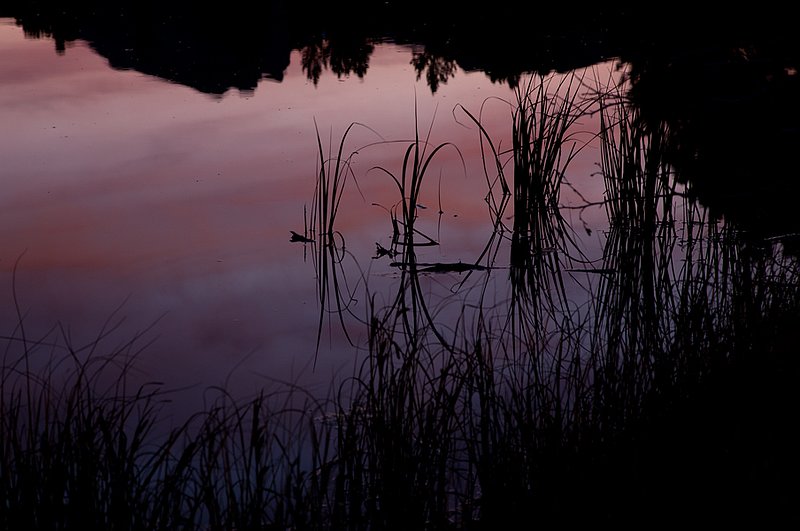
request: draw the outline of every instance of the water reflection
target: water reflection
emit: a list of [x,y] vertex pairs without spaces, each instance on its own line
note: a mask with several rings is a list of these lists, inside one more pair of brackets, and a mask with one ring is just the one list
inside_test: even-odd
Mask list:
[[455,75],[456,69],[456,64],[454,60],[449,60],[431,53],[426,50],[415,52],[412,58],[412,63],[417,73],[417,79],[424,77],[431,91],[435,93],[438,89],[440,85],[445,83]]
[[[514,174],[513,201],[486,201],[513,207],[510,235],[503,226],[505,207],[498,209],[485,266],[460,270],[418,268],[414,210],[416,188],[401,189],[403,216],[402,271],[388,290],[361,276],[370,311],[356,325],[367,333],[360,345],[366,360],[356,371],[336,424],[349,444],[344,453],[346,479],[364,485],[358,499],[382,499],[391,494],[394,501],[376,506],[347,505],[340,517],[348,521],[454,521],[460,526],[519,522],[535,506],[538,523],[596,523],[598,513],[633,522],[670,507],[676,520],[691,514],[702,519],[759,518],[762,513],[730,510],[730,498],[763,502],[758,487],[732,470],[751,467],[755,435],[739,431],[757,410],[797,403],[787,388],[773,394],[773,383],[762,369],[750,379],[747,372],[767,359],[794,374],[794,362],[784,356],[797,333],[785,326],[798,312],[798,263],[779,243],[755,242],[733,222],[716,220],[684,190],[666,156],[667,123],[655,129],[617,92],[595,92],[589,101],[571,98],[568,77],[535,82],[517,99],[513,135],[519,140],[509,154],[488,151],[499,158],[488,172],[504,172],[506,156]],[[566,165],[540,163],[570,154],[569,135],[555,136],[560,124],[569,132],[583,113],[600,113],[599,171],[607,189],[602,204],[608,216],[600,257],[587,256],[580,238],[566,238],[557,200],[542,193],[566,172]],[[728,403],[741,393],[741,384],[755,388],[745,412]],[[770,475],[793,459],[791,449],[777,460],[782,464],[761,472],[782,489],[791,488]],[[758,424],[769,433],[787,434],[788,426]],[[367,470],[403,470],[403,474],[374,477]],[[577,497],[587,513],[565,513]],[[552,152],[530,152],[548,141],[556,142]],[[586,493],[569,490],[577,484],[590,485]],[[706,424],[708,414],[720,415],[723,421]],[[416,156],[419,144],[412,144],[405,157]],[[631,502],[613,510],[620,495]],[[497,186],[504,197],[513,195],[508,187]],[[771,401],[776,396],[789,401],[779,406]],[[711,493],[696,484],[714,486]],[[356,468],[365,460],[373,467]]]
[[[486,528],[534,520],[544,526],[650,521],[655,513],[673,524],[689,517],[723,523],[795,517],[797,457],[792,418],[796,411],[796,318],[800,309],[798,260],[773,232],[755,234],[747,217],[717,217],[695,200],[714,179],[711,162],[733,155],[709,140],[705,111],[654,108],[652,80],[676,63],[631,66],[630,93],[619,72],[519,77],[517,92],[468,77],[449,64],[399,46],[356,43],[353,61],[334,55],[335,36],[325,36],[305,55],[296,51],[283,84],[247,99],[209,99],[129,72],[104,87],[106,98],[48,99],[0,107],[20,129],[7,132],[9,225],[2,230],[4,272],[10,278],[20,248],[31,246],[14,281],[32,296],[29,304],[91,322],[122,289],[146,294],[132,314],[151,315],[179,299],[183,311],[166,346],[145,361],[146,380],[190,370],[220,378],[220,368],[247,367],[195,420],[172,431],[162,445],[143,444],[157,418],[149,389],[132,369],[132,343],[95,357],[107,334],[78,341],[68,326],[44,327],[15,304],[7,311],[0,425],[3,509],[5,527],[52,528],[97,514],[105,528],[135,519],[143,528],[198,527]],[[238,402],[250,372],[279,379],[290,374],[289,392]],[[294,379],[291,362],[329,361],[321,390]],[[436,94],[412,100],[418,64],[436,80]],[[321,71],[366,72],[370,74],[341,89]],[[439,131],[434,108],[450,97],[455,120]],[[38,72],[30,86],[45,94],[69,90]],[[796,73],[787,68],[770,91],[790,95]],[[79,42],[74,53],[102,79],[96,57]],[[504,98],[502,113],[486,113],[488,90]],[[337,355],[346,358],[346,373],[329,377]],[[745,123],[765,125],[744,105]],[[792,145],[792,130],[777,136],[783,148]],[[98,377],[97,366],[112,370],[112,383]],[[333,132],[356,119],[369,125]],[[49,512],[29,500],[52,504]],[[126,130],[113,127],[124,115]]]
[[369,65],[369,59],[374,50],[374,45],[366,40],[341,38],[334,41],[327,39],[320,39],[303,47],[301,51],[303,70],[311,81],[317,86],[323,71],[328,69],[338,77],[354,75],[361,79],[366,75]]
[[[282,80],[292,50],[302,50],[306,74],[315,83],[326,66],[336,75],[354,74],[362,77],[367,70],[374,43],[386,41],[422,45],[426,49],[414,58],[414,65],[434,90],[451,76],[456,63],[463,69],[484,71],[494,80],[517,81],[523,72],[561,70],[581,67],[618,55],[612,28],[624,26],[616,13],[594,13],[563,20],[557,9],[499,5],[484,13],[478,21],[454,2],[439,2],[422,10],[409,9],[401,3],[348,1],[334,6],[324,2],[297,3],[274,1],[248,7],[247,13],[231,13],[218,6],[189,7],[182,1],[157,4],[146,2],[124,7],[108,3],[76,1],[52,6],[48,3],[16,2],[5,4],[0,16],[14,17],[30,36],[51,36],[60,54],[68,43],[82,38],[117,68],[130,68],[218,95],[230,88],[251,91],[262,77]],[[528,31],[525,17],[546,22],[541,31]]]
[[[52,37],[59,52],[80,38],[117,68],[134,69],[214,94],[222,94],[232,87],[249,94],[263,77],[282,81],[294,50],[300,50],[304,73],[316,86],[327,69],[338,77],[353,75],[361,79],[368,72],[376,44],[388,40],[417,46],[409,62],[434,93],[452,78],[456,69],[484,71],[492,80],[516,85],[525,72],[566,71],[618,56],[631,67],[632,96],[647,120],[670,122],[670,162],[677,167],[683,182],[695,182],[694,191],[719,214],[732,216],[758,232],[778,236],[781,231],[798,233],[788,198],[797,194],[791,179],[780,177],[793,166],[790,156],[798,142],[796,105],[791,104],[799,92],[800,51],[782,14],[760,10],[684,16],[677,10],[656,19],[637,8],[606,8],[566,15],[563,8],[498,5],[482,14],[480,23],[449,1],[419,13],[395,2],[370,3],[351,1],[344,5],[268,2],[241,17],[215,7],[185,9],[181,2],[157,6],[147,3],[122,9],[118,6],[80,2],[60,4],[17,2],[4,4],[2,15],[13,16],[29,36]],[[670,37],[677,32],[691,37],[678,42]]]
[[[31,309],[29,326],[43,332],[60,319],[87,336],[127,297],[125,329],[132,333],[166,313],[157,330],[159,339],[140,359],[141,378],[166,380],[175,386],[220,383],[237,362],[242,391],[260,385],[265,377],[294,378],[315,360],[317,311],[313,263],[303,269],[294,262],[303,251],[289,242],[290,229],[302,234],[303,204],[311,205],[315,168],[315,119],[323,142],[339,136],[343,125],[357,119],[391,140],[413,137],[415,93],[420,117],[427,124],[435,116],[432,141],[453,141],[469,161],[477,155],[474,131],[455,124],[448,110],[459,101],[473,107],[489,95],[508,97],[509,89],[492,85],[482,76],[462,73],[433,97],[415,79],[409,48],[383,44],[373,53],[369,76],[363,80],[322,77],[317,88],[307,81],[297,50],[281,84],[263,82],[251,96],[211,99],[192,90],[131,71],[114,71],[81,40],[63,57],[56,57],[48,41],[23,39],[21,29],[9,24],[0,27],[4,91],[0,91],[1,153],[4,162],[3,226],[0,230],[4,324],[15,322],[10,302],[10,273],[16,257],[25,252],[17,280],[24,307]],[[452,150],[441,153],[429,187],[422,191],[419,229],[436,236],[439,184],[445,213],[441,226],[451,237],[430,262],[456,261],[472,254],[471,234],[484,232],[483,178],[477,165],[466,174],[459,156]],[[373,256],[377,243],[391,247],[392,222],[384,207],[365,205],[358,192],[344,196],[338,227],[348,237],[347,248],[362,258]],[[388,144],[365,151],[354,158],[364,196],[388,209],[398,200],[390,178],[362,171],[394,159],[393,145]],[[324,356],[316,374],[307,377],[326,386],[331,372],[353,364],[345,337],[324,333],[321,345],[342,355]],[[347,152],[380,139],[363,126],[350,134]],[[504,114],[486,120],[490,130],[501,124]],[[450,198],[445,190],[456,185],[465,194]]]

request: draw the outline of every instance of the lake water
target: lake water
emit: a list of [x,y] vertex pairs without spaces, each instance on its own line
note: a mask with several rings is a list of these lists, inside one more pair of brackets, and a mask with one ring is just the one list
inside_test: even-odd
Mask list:
[[[3,347],[0,429],[0,525],[9,528],[370,528],[446,529],[505,528],[533,518],[544,527],[652,520],[735,522],[796,518],[797,437],[792,428],[797,405],[800,221],[796,216],[796,148],[800,143],[800,51],[790,17],[763,12],[651,16],[650,9],[605,8],[566,15],[562,6],[499,4],[479,16],[445,0],[420,13],[397,1],[336,4],[267,2],[247,12],[182,2],[85,2],[11,2],[0,6],[0,336]],[[147,382],[160,382],[173,404],[151,410]],[[239,401],[267,388],[266,400]]]
[[[10,290],[16,263],[15,286],[29,336],[39,336],[60,322],[78,345],[92,340],[112,313],[124,320],[111,341],[120,341],[147,327],[146,340],[153,340],[136,365],[141,378],[202,389],[232,379],[240,390],[262,386],[265,377],[327,382],[332,371],[351,371],[355,354],[336,327],[327,328],[317,352],[319,313],[316,273],[306,245],[289,241],[290,231],[304,232],[304,208],[311,208],[319,161],[315,123],[325,148],[336,147],[349,123],[361,123],[347,136],[346,153],[359,149],[336,224],[359,268],[370,271],[372,288],[396,275],[387,258],[372,261],[377,243],[388,247],[391,235],[390,209],[400,198],[392,180],[373,166],[399,171],[406,144],[387,142],[413,140],[416,126],[434,144],[453,143],[437,155],[422,192],[419,224],[441,243],[423,256],[429,262],[475,262],[492,233],[479,131],[463,109],[476,115],[501,149],[508,148],[514,91],[505,84],[491,82],[484,73],[456,70],[434,94],[411,64],[415,47],[386,43],[376,44],[366,77],[323,71],[317,83],[310,81],[295,50],[280,82],[263,78],[254,90],[213,95],[135,71],[114,69],[85,42],[78,39],[58,54],[50,38],[27,38],[11,19],[0,22],[0,153],[3,179],[1,243],[3,322],[9,335],[17,320]],[[591,176],[596,170],[596,150],[588,149],[571,166],[571,175],[586,197],[597,199],[603,180]],[[584,212],[580,227],[603,228],[604,212],[597,208]],[[613,62],[589,70],[590,77],[609,78]],[[437,276],[436,283],[457,284],[460,275]],[[580,204],[579,198],[565,191],[563,204]]]

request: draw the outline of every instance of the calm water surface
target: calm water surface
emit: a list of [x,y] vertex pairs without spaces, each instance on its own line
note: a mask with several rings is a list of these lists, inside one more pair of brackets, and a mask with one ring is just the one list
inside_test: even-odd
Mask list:
[[[445,0],[414,10],[402,2],[302,3],[270,1],[246,11],[189,2],[11,2],[0,3],[0,339],[3,353],[0,413],[0,527],[19,529],[154,527],[508,528],[533,518],[544,527],[661,520],[727,522],[795,521],[798,473],[796,417],[800,233],[796,149],[800,142],[800,44],[790,15],[760,8],[696,12],[607,7],[579,12],[555,5],[500,3],[478,14]],[[333,229],[312,223],[321,167],[331,173],[345,130],[342,192]],[[432,159],[417,195],[398,183],[417,136]],[[172,404],[152,411],[145,382],[161,382]],[[265,390],[268,399],[231,403]],[[316,240],[290,242],[291,230]],[[567,121],[566,138],[552,128]]]
[[[501,150],[509,146],[512,89],[490,81],[483,73],[459,71],[433,94],[411,65],[412,47],[388,43],[376,45],[366,77],[339,77],[327,71],[315,86],[302,70],[300,52],[294,52],[282,82],[263,79],[254,91],[213,96],[134,71],[114,70],[83,41],[74,42],[58,55],[51,40],[26,38],[10,19],[0,21],[0,152],[3,193],[0,197],[0,288],[3,333],[10,334],[17,322],[12,294],[12,273],[17,263],[15,287],[29,337],[39,337],[60,322],[77,345],[92,341],[114,310],[124,320],[109,342],[111,346],[154,324],[144,339],[156,341],[142,353],[136,368],[142,379],[201,389],[228,381],[240,390],[256,389],[268,378],[295,379],[327,386],[332,371],[352,371],[355,354],[336,324],[325,325],[318,357],[316,348],[319,317],[317,278],[309,247],[289,241],[290,230],[304,231],[304,207],[310,206],[318,166],[315,121],[325,147],[336,146],[349,123],[359,122],[347,139],[345,153],[358,150],[340,211],[336,226],[346,240],[352,291],[363,294],[362,271],[372,292],[391,284],[397,273],[387,258],[372,260],[377,242],[388,247],[392,230],[388,210],[399,200],[397,188],[375,165],[398,173],[406,144],[382,142],[413,139],[416,107],[421,135],[431,130],[431,144],[453,143],[438,154],[423,187],[419,227],[442,244],[422,251],[421,262],[475,262],[493,233],[478,132],[460,106],[478,116]],[[587,199],[598,199],[603,179],[595,177],[597,152],[591,145],[572,164],[569,177]],[[600,208],[574,212],[573,225],[586,236],[585,248],[598,250],[605,217]],[[429,290],[447,293],[465,279],[459,274],[428,276]],[[589,71],[588,76],[607,78],[613,66],[606,64]],[[581,199],[565,189],[562,204],[579,204]],[[364,300],[355,296],[353,312],[365,315]],[[466,299],[460,298],[440,313],[457,312]],[[363,332],[355,330],[353,340],[363,342]],[[490,297],[504,299],[506,287]],[[598,127],[587,117],[587,132]],[[505,285],[507,273],[495,275]]]

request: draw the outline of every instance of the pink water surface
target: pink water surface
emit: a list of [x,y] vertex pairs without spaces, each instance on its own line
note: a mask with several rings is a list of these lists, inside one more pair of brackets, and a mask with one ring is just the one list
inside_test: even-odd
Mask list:
[[[400,198],[390,179],[373,165],[398,173],[405,144],[366,145],[378,141],[412,139],[415,128],[415,101],[420,129],[424,135],[433,120],[432,141],[455,144],[441,152],[423,189],[420,225],[443,243],[430,256],[437,261],[474,260],[492,232],[477,133],[458,104],[477,114],[484,103],[483,123],[504,149],[510,124],[512,89],[489,81],[483,74],[459,72],[433,95],[411,66],[411,48],[392,44],[377,45],[365,79],[324,74],[316,86],[304,77],[296,51],[281,83],[264,79],[252,94],[229,93],[217,98],[133,71],[114,70],[84,42],[77,41],[60,56],[49,39],[28,39],[10,20],[0,21],[0,213],[0,324],[3,334],[11,334],[17,322],[12,296],[12,271],[17,260],[16,288],[29,336],[41,334],[58,321],[68,328],[76,343],[91,341],[115,307],[125,318],[112,344],[157,321],[146,337],[156,341],[139,356],[137,375],[173,386],[193,385],[200,389],[227,381],[244,390],[260,387],[266,377],[327,382],[332,371],[351,371],[353,355],[334,326],[325,334],[315,373],[308,369],[316,354],[318,311],[315,271],[301,244],[289,243],[289,230],[302,231],[304,207],[312,198],[317,166],[315,120],[325,145],[336,144],[350,122],[364,123],[379,134],[357,126],[348,139],[346,153],[362,147],[353,159],[358,188],[349,182],[336,224],[360,265],[380,277],[393,275],[387,261],[370,260],[377,241],[387,244],[391,228],[386,210]],[[587,197],[598,192],[594,153],[588,148],[571,168]],[[599,225],[602,215],[583,213],[588,223]],[[565,203],[578,200],[565,192]]]

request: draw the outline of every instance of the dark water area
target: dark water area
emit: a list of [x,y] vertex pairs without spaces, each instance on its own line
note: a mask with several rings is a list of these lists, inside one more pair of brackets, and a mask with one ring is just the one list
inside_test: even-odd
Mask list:
[[0,7],[0,213],[0,344],[4,345],[0,394],[1,528],[240,529],[512,529],[522,521],[542,525],[796,525],[798,330],[800,287],[797,148],[800,143],[800,42],[788,13],[758,8],[698,14],[649,6],[588,9],[508,3],[478,10],[450,0],[418,7],[396,2],[268,2],[224,8],[192,2],[6,1]]

